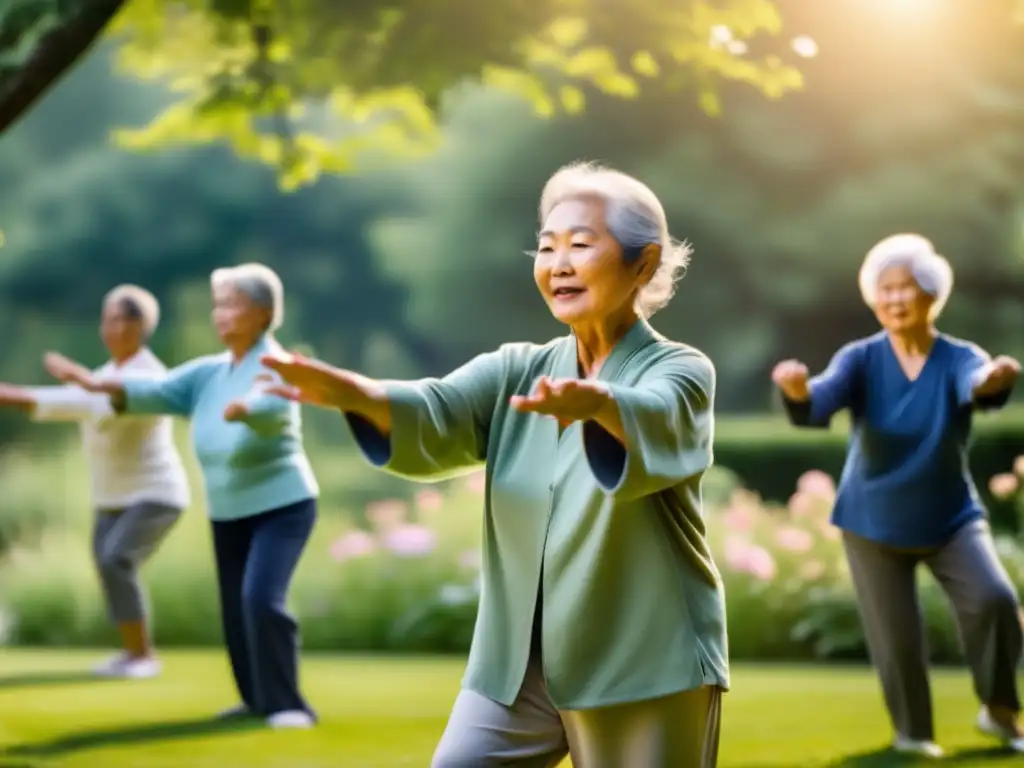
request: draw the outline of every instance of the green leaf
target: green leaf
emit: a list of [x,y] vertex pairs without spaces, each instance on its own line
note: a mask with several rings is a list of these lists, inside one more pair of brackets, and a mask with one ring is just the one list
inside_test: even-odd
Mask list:
[[710,117],[720,117],[722,109],[719,95],[713,90],[709,88],[705,88],[700,92],[699,103],[702,110]]
[[562,106],[566,113],[571,114],[579,114],[585,109],[586,101],[586,97],[582,90],[574,86],[567,85],[560,88],[560,98]]
[[631,67],[637,74],[651,78],[656,77],[659,73],[660,69],[656,60],[648,51],[638,51],[633,56],[631,60]]
[[584,19],[577,17],[559,17],[552,22],[547,31],[551,39],[558,45],[564,48],[571,48],[581,43],[587,34],[587,24]]
[[484,69],[482,79],[486,85],[518,94],[528,101],[532,106],[536,114],[541,117],[552,117],[555,111],[552,100],[540,78],[530,73],[505,67],[490,66]]

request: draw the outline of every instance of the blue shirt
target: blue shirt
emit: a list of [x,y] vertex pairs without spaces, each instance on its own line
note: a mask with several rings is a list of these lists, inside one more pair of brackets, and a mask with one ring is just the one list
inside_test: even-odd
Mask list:
[[944,544],[964,525],[985,515],[968,468],[967,452],[974,408],[999,408],[1008,401],[1010,389],[993,397],[974,400],[972,377],[990,357],[975,345],[944,335],[939,335],[917,379],[910,381],[901,367],[885,332],[843,346],[823,373],[810,381],[810,402],[786,404],[791,420],[800,426],[827,427],[834,413],[849,408],[853,426],[831,521],[840,528],[880,544],[898,548],[931,548]]
[[[302,445],[300,405],[264,392],[268,383],[279,380],[275,374],[261,365],[260,356],[282,348],[273,338],[265,337],[236,365],[228,352],[201,357],[177,367],[160,378],[123,380],[127,414],[169,414],[191,418],[194,449],[203,473],[209,515],[212,520],[223,521],[244,518],[318,496],[319,488]],[[242,422],[227,422],[222,413],[232,401],[242,401],[248,408],[248,415]]]

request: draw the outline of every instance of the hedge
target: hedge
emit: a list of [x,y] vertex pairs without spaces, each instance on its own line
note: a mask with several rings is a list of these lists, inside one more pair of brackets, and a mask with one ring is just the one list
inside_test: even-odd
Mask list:
[[[734,471],[746,486],[760,494],[766,500],[785,502],[794,491],[797,479],[808,469],[821,469],[838,480],[844,463],[849,429],[848,421],[837,418],[829,430],[797,429],[791,426],[782,414],[768,416],[746,417],[720,417],[716,425],[715,448],[715,463]],[[975,420],[970,459],[970,466],[980,493],[988,508],[995,526],[1004,530],[1017,531],[1018,525],[1014,504],[993,499],[988,490],[989,480],[993,475],[1009,471],[1015,458],[1024,453],[1024,405],[1015,405],[997,413],[980,415]]]

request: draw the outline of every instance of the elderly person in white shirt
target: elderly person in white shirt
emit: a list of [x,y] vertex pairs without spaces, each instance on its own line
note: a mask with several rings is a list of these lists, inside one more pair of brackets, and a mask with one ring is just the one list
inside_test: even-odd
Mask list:
[[[36,421],[78,421],[91,473],[91,497],[95,512],[93,552],[109,614],[120,634],[124,650],[95,668],[97,674],[110,677],[151,678],[160,673],[160,664],[152,648],[145,596],[139,578],[139,567],[154,553],[189,504],[190,491],[184,467],[174,442],[170,416],[116,418],[106,395],[90,393],[77,386],[20,387],[0,383],[0,404],[27,410]],[[145,344],[159,322],[159,304],[151,293],[135,285],[120,285],[107,294],[103,303],[100,335],[111,359],[95,372],[98,378],[119,380],[162,376],[167,369]]]

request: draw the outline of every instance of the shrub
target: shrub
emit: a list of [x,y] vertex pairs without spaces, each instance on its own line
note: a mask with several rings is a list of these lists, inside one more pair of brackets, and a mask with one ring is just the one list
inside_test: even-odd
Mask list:
[[[472,634],[479,595],[482,473],[440,486],[403,486],[404,495],[376,500],[356,510],[325,499],[320,520],[297,574],[292,604],[302,623],[304,648],[316,650],[379,652],[466,652]],[[756,493],[741,488],[729,471],[714,469],[705,484],[709,538],[726,587],[731,656],[736,660],[865,659],[864,641],[838,533],[827,521],[835,490],[832,477],[819,469],[803,473],[785,504],[763,502]],[[79,503],[72,513],[46,528],[43,534],[11,549],[0,570],[0,593],[6,618],[0,625],[10,643],[38,645],[95,645],[115,640],[102,609],[88,550],[90,511]],[[221,639],[208,524],[198,509],[192,509],[146,569],[159,645],[220,645]],[[921,588],[934,661],[960,660],[955,629],[944,595],[927,575]],[[986,487],[1016,509],[1023,509],[1024,458],[1017,459],[1013,472],[995,476]],[[998,551],[1015,585],[1024,585],[1024,553],[1011,536],[997,538]],[[20,492],[35,504],[47,489],[35,485],[36,490]],[[337,456],[341,465],[358,458]]]
[[[768,417],[723,417],[716,426],[715,463],[733,471],[745,485],[771,502],[785,502],[800,476],[809,469],[817,468],[835,477],[840,475],[845,459],[849,423],[838,417],[830,430],[796,429],[780,415]],[[1024,407],[1016,406],[997,413],[981,415],[975,420],[974,437],[970,455],[972,473],[996,529],[1014,533],[1020,530],[1015,510],[992,495],[988,489],[988,478],[1007,471],[1024,444]]]
[[[413,496],[413,503],[397,497],[368,504],[363,515],[323,503],[321,516],[297,573],[293,593],[294,608],[302,622],[305,647],[316,650],[401,650],[406,651],[465,650],[475,617],[480,525],[481,483],[475,476],[441,490],[429,486]],[[7,643],[28,645],[91,646],[114,641],[114,633],[106,619],[87,544],[91,511],[81,507],[73,518],[9,552],[0,570]],[[216,645],[222,642],[209,525],[198,508],[189,511],[143,571],[155,620],[156,643],[166,646]],[[459,603],[452,596],[469,595]]]

